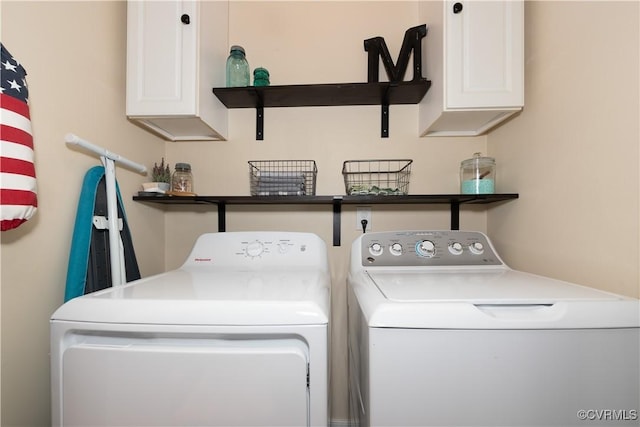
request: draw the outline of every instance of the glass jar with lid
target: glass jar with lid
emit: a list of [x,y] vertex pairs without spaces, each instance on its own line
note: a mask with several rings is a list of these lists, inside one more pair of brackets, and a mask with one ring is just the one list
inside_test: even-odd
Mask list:
[[245,87],[250,85],[250,70],[248,62],[245,55],[245,51],[243,47],[238,45],[233,45],[230,50],[230,54],[226,63],[226,83],[227,87]]
[[478,152],[470,159],[465,160],[461,162],[460,171],[461,194],[491,194],[495,193],[496,174],[496,166],[495,159],[491,157],[484,157]]
[[174,172],[172,176],[172,192],[183,193],[194,193],[194,183],[190,163],[176,163]]

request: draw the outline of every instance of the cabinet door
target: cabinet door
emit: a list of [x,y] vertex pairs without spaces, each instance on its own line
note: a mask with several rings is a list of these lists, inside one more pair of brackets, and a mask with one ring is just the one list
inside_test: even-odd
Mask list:
[[446,108],[494,108],[523,106],[524,29],[524,8],[522,0],[514,1],[467,1],[461,2],[447,1],[445,6],[446,34],[445,40],[446,86]]
[[[197,3],[193,1],[128,1],[127,68],[127,115],[132,116],[140,115],[185,114],[194,114],[196,110],[196,98],[197,72],[196,74],[198,17]],[[182,23],[182,15],[189,15],[189,23]]]

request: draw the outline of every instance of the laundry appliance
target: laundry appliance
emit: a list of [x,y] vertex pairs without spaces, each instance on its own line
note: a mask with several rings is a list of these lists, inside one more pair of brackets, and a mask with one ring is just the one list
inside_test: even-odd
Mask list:
[[350,417],[355,426],[582,426],[639,425],[640,388],[640,316],[638,300],[582,286],[510,269],[502,260],[486,235],[479,232],[455,231],[400,231],[363,234],[353,242],[348,280],[349,366]]
[[325,243],[315,234],[288,232],[228,232],[205,234],[199,237],[185,263],[178,269],[72,299],[57,310],[51,317],[52,416],[57,426],[328,426],[330,276]]

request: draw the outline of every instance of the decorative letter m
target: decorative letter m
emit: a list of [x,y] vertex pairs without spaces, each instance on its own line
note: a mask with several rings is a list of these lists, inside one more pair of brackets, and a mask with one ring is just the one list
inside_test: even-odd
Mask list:
[[371,38],[364,41],[364,48],[368,53],[368,83],[379,82],[379,68],[378,57],[381,57],[385,69],[390,82],[398,82],[403,80],[412,51],[413,51],[413,63],[414,67],[413,82],[422,79],[421,70],[421,40],[426,36],[427,32],[426,24],[425,24],[408,29],[405,34],[397,63],[395,66],[392,60],[384,38],[378,37]]

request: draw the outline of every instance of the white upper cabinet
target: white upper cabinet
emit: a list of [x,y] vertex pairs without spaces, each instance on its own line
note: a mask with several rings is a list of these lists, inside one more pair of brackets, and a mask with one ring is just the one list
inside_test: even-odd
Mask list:
[[524,5],[522,0],[487,1],[467,0],[463,1],[424,1],[420,3],[420,18],[427,26],[427,36],[423,39],[422,52],[425,77],[431,81],[431,87],[419,105],[419,133],[423,136],[470,136],[481,135],[523,108],[524,102]]
[[127,68],[126,113],[129,119],[168,140],[175,141],[198,140],[225,140],[227,136],[227,108],[212,94],[212,88],[225,86],[225,67],[228,45],[228,1],[188,1],[184,0],[164,1],[129,1],[127,8]]

